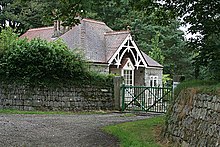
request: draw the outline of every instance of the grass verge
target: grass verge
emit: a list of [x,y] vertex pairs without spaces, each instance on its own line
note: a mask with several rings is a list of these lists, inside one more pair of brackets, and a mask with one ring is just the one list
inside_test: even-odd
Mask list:
[[166,140],[160,138],[160,133],[165,121],[164,120],[164,116],[158,116],[160,117],[156,117],[138,121],[122,123],[122,124],[113,125],[104,127],[103,130],[106,132],[115,136],[119,139],[121,147],[165,147],[172,146],[166,142]]
[[179,95],[178,94],[184,89],[189,88],[197,88],[200,92],[210,94],[215,94],[220,95],[220,83],[218,83],[215,81],[209,81],[197,80],[194,80],[190,81],[186,81],[181,83],[175,88],[174,93],[175,97]]
[[84,115],[89,114],[105,114],[109,112],[101,111],[89,111],[73,112],[57,111],[25,111],[10,109],[0,109],[0,114],[46,114],[44,115],[53,114],[67,115],[80,114],[86,114]]

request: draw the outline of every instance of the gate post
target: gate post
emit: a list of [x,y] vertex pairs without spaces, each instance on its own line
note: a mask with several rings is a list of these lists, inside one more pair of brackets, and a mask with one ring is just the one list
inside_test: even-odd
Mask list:
[[115,76],[113,80],[114,84],[114,105],[115,105],[114,109],[116,110],[120,110],[120,104],[121,106],[120,99],[120,91],[121,81],[121,77],[120,76],[116,76],[116,78]]
[[126,110],[125,109],[125,84],[123,84],[122,87],[122,111]]

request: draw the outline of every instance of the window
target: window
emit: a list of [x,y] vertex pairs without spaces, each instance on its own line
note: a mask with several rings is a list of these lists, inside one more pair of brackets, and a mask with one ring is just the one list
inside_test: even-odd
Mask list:
[[133,86],[134,84],[134,67],[130,59],[128,57],[126,63],[122,69],[122,75],[124,78],[124,84],[128,86]]
[[132,86],[133,84],[133,71],[131,70],[124,70],[124,79],[125,85]]
[[150,87],[155,87],[159,86],[158,83],[158,76],[150,76]]

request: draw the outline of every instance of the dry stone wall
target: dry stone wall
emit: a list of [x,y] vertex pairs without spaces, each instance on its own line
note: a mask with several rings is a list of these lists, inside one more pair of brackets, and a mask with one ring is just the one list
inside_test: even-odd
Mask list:
[[186,89],[181,92],[176,100],[174,104],[169,112],[165,134],[169,139],[180,144],[185,147],[199,147],[197,146],[206,147],[220,147],[220,97],[215,95],[202,94],[198,93],[195,89]]
[[0,109],[6,109],[29,110],[56,110],[71,111],[94,110],[109,110],[113,109],[114,105],[113,86],[108,87],[88,86],[79,87],[73,86],[59,88],[45,87],[31,87],[22,85],[14,84],[10,85],[6,84],[0,84]]

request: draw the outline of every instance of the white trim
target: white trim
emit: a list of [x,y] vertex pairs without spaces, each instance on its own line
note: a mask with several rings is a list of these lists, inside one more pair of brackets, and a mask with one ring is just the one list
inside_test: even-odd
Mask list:
[[[135,43],[132,39],[132,36],[129,34],[119,47],[112,57],[109,59],[108,64],[109,65],[111,65],[114,60],[117,62],[113,65],[116,65],[118,69],[121,64],[122,59],[125,53],[127,52],[131,52],[132,55],[134,59],[135,63],[134,67],[135,66],[138,70],[138,67],[142,67],[144,66],[146,68],[148,67],[146,62],[143,57],[140,51]],[[122,53],[121,55],[119,54],[121,50],[123,47],[127,47],[126,48]],[[131,48],[134,48],[137,53],[136,57],[135,55]],[[130,46],[129,42],[130,40],[132,44]],[[141,61],[144,65],[141,65],[140,66]],[[126,42],[128,42],[128,45],[125,45]]]
[[[126,80],[131,80],[131,84],[127,84],[126,82],[124,84],[128,86],[134,86],[134,70],[131,70],[123,69],[121,73],[124,78],[125,82]],[[132,76],[132,79],[126,79],[125,75],[125,71],[129,71],[128,72],[130,71]],[[128,77],[129,77],[129,76],[128,75]]]
[[133,64],[130,59],[129,57],[123,68],[125,70],[134,70],[135,68],[133,65]]
[[[151,75],[149,79],[149,83],[150,87],[158,87],[159,85],[159,83],[158,76],[153,76]],[[152,82],[152,83],[151,84],[151,82]]]
[[[121,71],[121,75],[124,77],[125,83],[126,85],[130,86],[134,86],[134,70],[135,68],[132,63],[130,59],[128,57],[128,60],[123,67]],[[132,78],[130,79],[126,79],[127,77],[125,75],[125,71],[131,72],[131,74]],[[126,80],[131,80],[131,84],[126,83]],[[129,75],[128,77],[130,77]]]
[[[149,67],[149,66],[145,68],[150,69],[155,69],[162,70],[164,68],[156,67]],[[142,67],[144,66],[140,66],[138,67]]]

